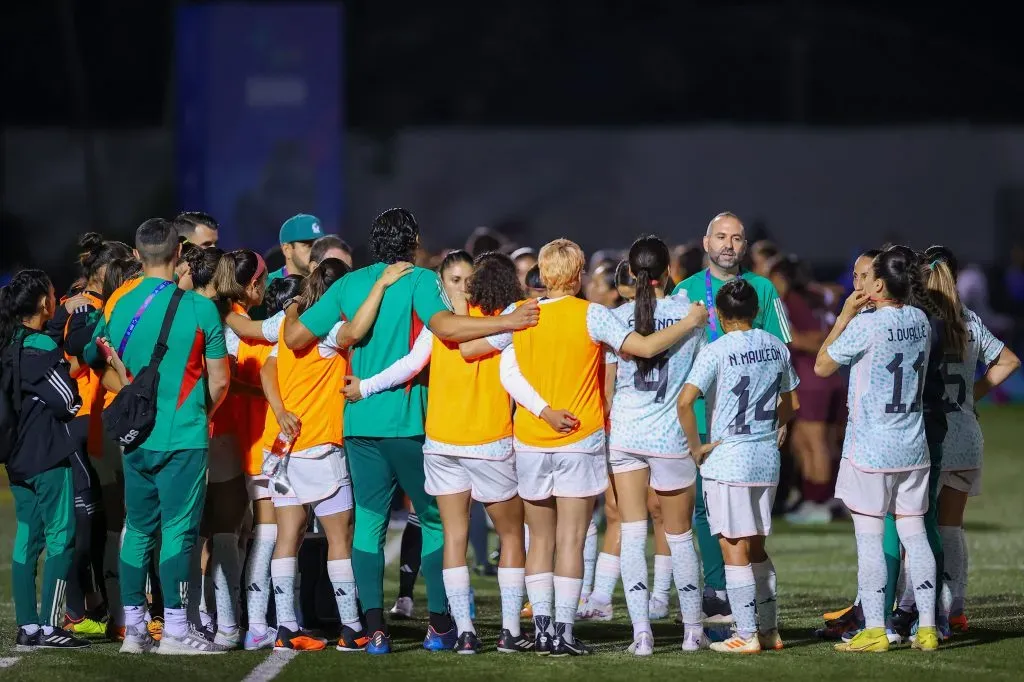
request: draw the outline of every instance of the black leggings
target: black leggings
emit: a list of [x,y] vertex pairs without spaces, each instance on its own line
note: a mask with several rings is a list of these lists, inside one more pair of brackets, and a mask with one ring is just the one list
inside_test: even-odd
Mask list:
[[86,453],[89,427],[89,416],[76,418],[70,425],[71,434],[79,445],[79,450],[71,458],[74,486],[76,527],[74,552],[72,566],[67,579],[67,613],[70,618],[76,620],[86,616],[86,594],[98,592],[103,593],[105,589],[103,578],[103,558],[106,539],[106,525],[103,513],[101,487],[96,473]]

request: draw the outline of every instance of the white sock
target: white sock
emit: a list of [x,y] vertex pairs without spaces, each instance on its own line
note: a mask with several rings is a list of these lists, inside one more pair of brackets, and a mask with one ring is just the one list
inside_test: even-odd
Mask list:
[[470,578],[468,566],[461,566],[442,570],[442,575],[451,615],[455,622],[459,634],[466,632],[476,633],[470,615]]
[[38,632],[40,630],[40,626],[37,624],[29,624],[21,626],[21,630],[22,630],[27,634],[31,636]]
[[47,624],[41,626],[42,631],[45,636],[48,636],[54,633],[55,627],[51,625]]
[[521,634],[520,623],[520,614],[522,607],[525,588],[525,568],[504,568],[498,567],[498,582],[501,596],[502,616],[502,628],[509,631],[512,636],[517,637]]
[[647,585],[648,571],[646,555],[647,520],[632,522],[622,522],[621,527],[621,537],[620,564],[628,611],[633,625],[634,639],[642,632],[651,633],[649,614],[649,590]]
[[936,601],[936,565],[935,558],[927,538],[923,517],[915,516],[896,519],[897,532],[906,551],[909,578],[913,585],[919,616],[919,627],[934,627],[936,623],[935,613]]
[[534,616],[534,621],[538,631],[547,631],[553,635],[552,612],[554,597],[553,572],[546,572],[537,574],[525,575],[524,582],[528,598],[531,604]]
[[679,604],[684,624],[690,626],[700,626],[702,622],[702,592],[700,588],[700,562],[694,545],[692,529],[680,534],[665,534],[669,545],[672,573],[679,598]]
[[188,626],[186,608],[164,608],[165,616],[164,634],[177,638],[181,638],[186,634]]
[[361,632],[363,628],[359,616],[356,586],[351,559],[327,560],[327,572],[332,585],[338,609],[341,623],[349,627],[356,632]]
[[569,642],[573,641],[572,628],[575,618],[582,587],[582,579],[562,576],[553,576],[553,584],[555,599],[555,613],[556,631],[561,630],[565,639]]
[[760,632],[765,633],[778,628],[777,613],[777,581],[775,567],[769,557],[764,562],[754,563],[752,567],[755,579],[757,598],[757,614]]
[[119,566],[120,549],[124,530],[119,532],[108,531],[104,550],[103,567],[103,578],[107,596],[109,618],[115,626],[125,626],[124,611],[120,597]]
[[957,587],[962,581],[961,571],[963,567],[962,544],[962,529],[957,526],[938,526],[942,542],[944,560],[942,589],[940,599],[943,616],[948,619],[952,611],[954,601],[957,591]]
[[295,606],[295,590],[297,563],[297,557],[287,557],[271,560],[271,571],[278,625],[293,631],[299,630]]
[[601,604],[609,604],[620,575],[620,558],[614,555],[603,553],[598,554],[595,571],[594,586],[590,599]]
[[669,603],[673,573],[672,555],[662,555],[656,554],[654,557],[654,576],[652,589],[651,591],[652,597],[666,603]]
[[146,610],[145,606],[127,606],[123,608],[125,625],[128,627],[133,627],[137,628],[142,627],[145,622]]
[[257,524],[253,530],[253,539],[245,578],[246,582],[246,593],[249,628],[259,637],[267,632],[267,613],[271,590],[271,582],[270,569],[273,552],[276,544],[277,528],[275,524]]
[[744,639],[748,639],[757,632],[756,615],[756,582],[751,564],[741,566],[726,565],[725,570],[727,593],[734,617],[738,635]]
[[238,627],[239,596],[241,581],[241,569],[237,548],[237,536],[233,533],[214,534],[211,557],[213,582],[214,587],[218,629],[229,633]]
[[880,518],[853,514],[858,557],[858,590],[864,615],[866,628],[880,628],[885,626],[885,613],[884,596],[887,574],[883,546],[884,521]]
[[583,579],[583,585],[580,596],[589,597],[594,588],[595,576],[595,564],[597,560],[598,538],[598,528],[592,517],[585,538],[583,553],[584,568]]

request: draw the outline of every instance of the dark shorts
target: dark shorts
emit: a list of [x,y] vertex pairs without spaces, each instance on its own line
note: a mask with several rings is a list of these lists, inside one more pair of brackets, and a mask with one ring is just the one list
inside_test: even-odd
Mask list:
[[796,416],[798,420],[813,422],[823,422],[829,424],[840,424],[845,422],[847,417],[846,392],[846,383],[840,377],[835,376],[824,379],[815,376],[806,378],[801,377],[801,382],[796,391],[800,406]]

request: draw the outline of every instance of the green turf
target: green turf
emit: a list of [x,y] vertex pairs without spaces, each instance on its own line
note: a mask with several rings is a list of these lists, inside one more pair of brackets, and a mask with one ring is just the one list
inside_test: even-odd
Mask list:
[[[1024,407],[1002,407],[983,410],[982,420],[987,440],[983,496],[971,502],[967,521],[971,571],[968,605],[971,629],[932,655],[906,649],[883,655],[841,655],[811,637],[823,611],[840,605],[855,593],[855,560],[852,527],[845,523],[808,531],[779,524],[768,545],[778,570],[780,616],[787,650],[746,657],[705,652],[683,655],[679,650],[680,628],[664,621],[653,626],[658,647],[653,658],[636,659],[624,653],[632,633],[621,592],[615,598],[616,619],[609,624],[585,623],[576,632],[596,646],[597,655],[586,659],[545,660],[535,656],[429,654],[419,649],[425,622],[393,627],[397,653],[387,657],[328,652],[299,654],[276,679],[285,680],[323,679],[329,675],[410,680],[469,679],[665,679],[669,674],[715,676],[719,679],[788,680],[905,680],[1022,679],[1024,667],[1024,557],[1024,496],[1020,492]],[[241,652],[213,658],[119,657],[113,644],[100,644],[80,653],[38,652],[24,656],[10,668],[0,668],[0,679],[13,680],[177,679],[228,682],[242,679],[269,654]],[[10,498],[5,489],[0,504],[0,656],[20,656],[9,653],[14,633],[10,595],[10,548],[14,524]],[[493,647],[501,621],[495,580],[475,578],[479,630],[486,646]],[[389,568],[387,594],[395,594],[397,571]],[[425,602],[420,585],[418,606],[421,613]]]

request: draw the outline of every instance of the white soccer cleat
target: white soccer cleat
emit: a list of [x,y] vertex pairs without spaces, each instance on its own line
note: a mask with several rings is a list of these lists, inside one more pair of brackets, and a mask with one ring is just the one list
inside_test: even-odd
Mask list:
[[603,603],[596,601],[592,595],[578,620],[585,620],[605,622],[613,620],[614,614],[613,607],[611,602]]
[[715,642],[711,643],[710,648],[714,651],[735,654],[756,654],[762,651],[759,640],[756,634],[747,639],[743,639],[738,634],[722,642]]
[[634,640],[632,644],[628,647],[627,652],[635,656],[649,656],[653,655],[654,648],[653,637],[651,633],[645,632],[641,632]]
[[120,648],[120,653],[133,654],[142,654],[152,652],[157,643],[150,634],[144,623],[142,626],[126,626],[124,639]]
[[233,631],[218,628],[213,641],[216,644],[231,650],[239,648],[242,642],[242,632],[237,626]]
[[696,628],[687,628],[684,635],[684,639],[681,648],[685,652],[691,652],[708,649],[710,645],[710,641],[701,626]]
[[392,618],[407,620],[413,618],[414,607],[414,603],[412,599],[408,597],[399,597],[392,608],[390,609],[389,613]]
[[186,656],[223,654],[227,652],[226,648],[207,639],[200,633],[190,626],[182,637],[175,637],[169,634],[165,629],[159,645],[155,650],[157,654],[166,655],[181,655]]
[[652,621],[661,620],[668,617],[670,605],[667,601],[651,596],[649,603],[649,619]]
[[781,650],[785,647],[777,629],[772,629],[772,630],[758,634],[758,638],[759,644],[762,650]]

